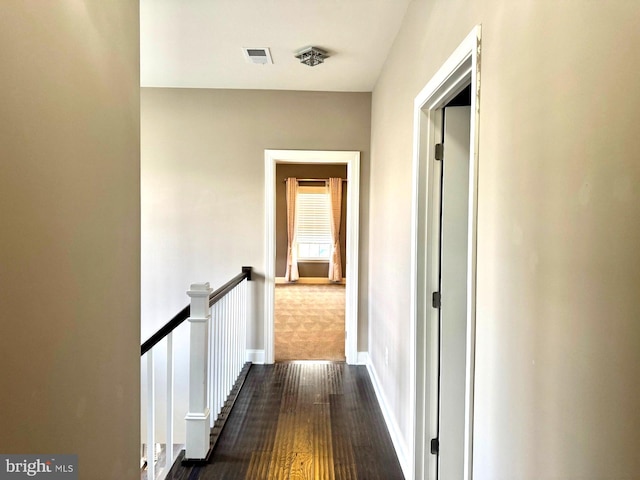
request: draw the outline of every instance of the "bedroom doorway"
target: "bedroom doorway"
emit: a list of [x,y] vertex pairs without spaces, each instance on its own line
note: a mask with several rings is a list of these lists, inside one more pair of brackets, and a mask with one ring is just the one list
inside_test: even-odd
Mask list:
[[[345,361],[345,311],[346,233],[347,219],[346,202],[348,194],[347,165],[341,164],[278,163],[276,167],[275,202],[276,258],[275,272],[276,276],[274,322],[274,358],[275,362],[303,360]],[[288,208],[287,179],[295,179],[297,190],[294,212],[295,222],[288,223]],[[287,255],[289,251],[289,226],[295,233],[291,252],[295,254],[297,280],[287,278]],[[330,273],[333,249],[332,223],[337,227],[338,241],[337,266]],[[330,177],[338,180],[333,183],[336,197],[333,205],[329,184]]]
[[[314,295],[322,298],[325,293],[335,305],[326,309],[329,317],[339,308],[344,312],[344,325],[341,332],[337,332],[335,327],[325,336],[328,342],[330,336],[333,343],[342,341],[342,359],[351,364],[357,364],[358,245],[359,205],[359,163],[360,153],[355,151],[313,151],[291,150],[265,150],[265,211],[266,225],[265,294],[264,363],[273,363],[276,359],[275,345],[276,315],[276,282],[281,285],[283,273],[281,265],[282,251],[277,248],[278,241],[277,222],[277,189],[286,177],[281,172],[277,172],[278,167],[292,167],[296,165],[317,166],[334,166],[346,169],[345,218],[344,230],[345,234],[343,255],[345,259],[343,271],[344,282],[332,284],[327,280],[317,287],[326,287],[334,289],[321,293],[322,288],[318,288]],[[325,275],[318,273],[318,267],[327,269],[318,263],[306,262],[310,265],[301,266],[302,269],[310,269],[317,273],[304,274],[316,281]],[[280,291],[292,295],[300,295],[307,285],[312,286],[301,276],[301,280],[292,285],[282,285],[290,288],[301,287],[300,290]],[[323,337],[322,332],[312,332],[299,337],[299,343],[304,345]],[[340,306],[339,293],[344,291],[344,307]],[[316,180],[324,177],[306,176],[298,177]],[[311,358],[313,352],[310,348],[304,355]],[[307,320],[309,328],[313,323]]]

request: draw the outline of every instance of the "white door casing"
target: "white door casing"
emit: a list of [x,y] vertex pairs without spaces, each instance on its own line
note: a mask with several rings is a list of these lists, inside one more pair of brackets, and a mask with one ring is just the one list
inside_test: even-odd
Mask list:
[[281,163],[342,164],[347,165],[347,179],[348,183],[347,196],[346,246],[345,327],[345,354],[347,364],[356,364],[358,359],[358,279],[359,209],[360,151],[266,150],[265,150],[265,289],[264,312],[264,361],[268,364],[274,362],[275,254],[275,183],[276,165]]
[[413,417],[412,478],[436,480],[436,456],[431,454],[429,442],[437,433],[438,414],[437,410],[438,322],[438,310],[431,306],[431,293],[439,290],[440,206],[440,163],[434,159],[434,144],[441,142],[442,110],[466,86],[471,85],[471,97],[468,205],[468,238],[466,290],[466,358],[464,378],[464,417],[463,480],[471,480],[473,461],[473,389],[475,344],[476,248],[478,145],[480,82],[480,64],[481,26],[476,26],[463,41],[416,97],[414,103],[414,142],[412,232],[411,325],[411,412]]

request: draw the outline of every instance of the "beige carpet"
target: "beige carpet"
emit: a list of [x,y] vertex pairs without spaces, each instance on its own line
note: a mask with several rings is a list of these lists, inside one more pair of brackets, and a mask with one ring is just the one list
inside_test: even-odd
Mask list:
[[302,360],[322,360],[345,361],[345,285],[280,284],[275,287],[275,361]]

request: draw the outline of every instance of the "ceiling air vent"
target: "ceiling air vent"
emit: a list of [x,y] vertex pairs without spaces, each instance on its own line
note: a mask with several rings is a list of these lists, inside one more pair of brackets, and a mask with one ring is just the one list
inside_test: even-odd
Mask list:
[[273,64],[269,48],[243,48],[244,55],[246,60],[250,63],[259,64]]

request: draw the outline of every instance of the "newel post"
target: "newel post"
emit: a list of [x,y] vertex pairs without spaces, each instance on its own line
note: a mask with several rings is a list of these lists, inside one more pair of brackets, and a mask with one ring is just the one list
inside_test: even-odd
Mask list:
[[210,442],[210,414],[208,398],[209,387],[208,383],[209,347],[208,341],[209,335],[208,330],[210,321],[209,297],[212,291],[208,282],[200,284],[192,284],[190,289],[187,293],[191,299],[189,320],[190,326],[190,355],[189,378],[189,409],[185,418],[186,422],[186,436],[185,459],[194,460],[204,459],[208,454]]

